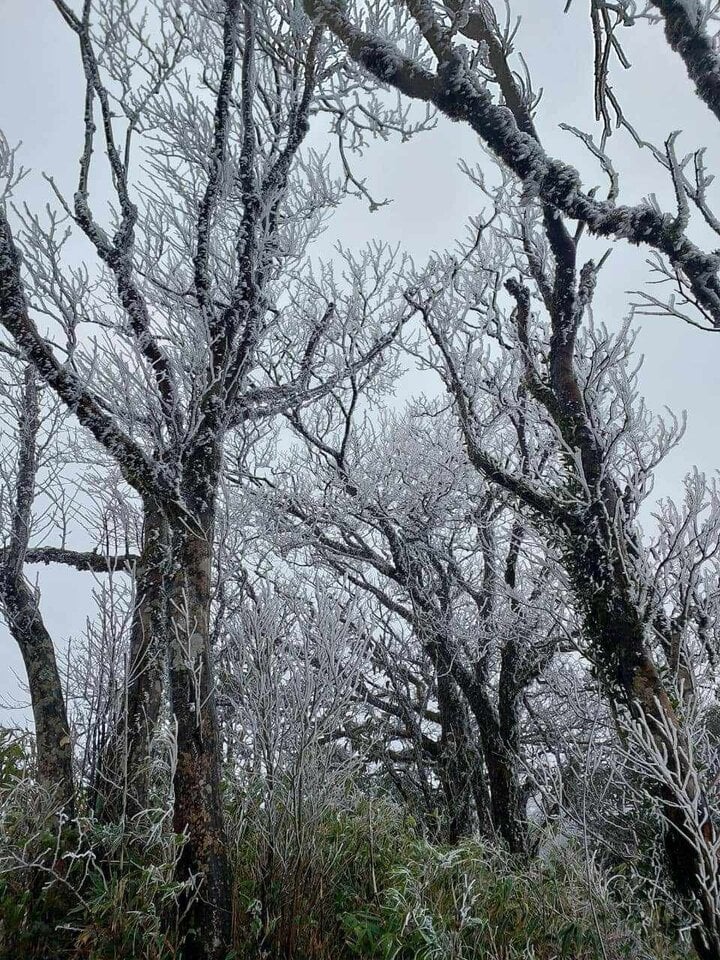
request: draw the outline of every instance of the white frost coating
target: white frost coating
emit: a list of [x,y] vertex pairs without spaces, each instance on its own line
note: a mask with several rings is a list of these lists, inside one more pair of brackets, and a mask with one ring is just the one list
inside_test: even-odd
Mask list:
[[710,5],[706,0],[702,3],[698,0],[674,0],[675,3],[684,10],[688,18],[698,26],[702,23],[706,12]]
[[[82,449],[104,514],[92,520],[99,541],[119,528],[128,537],[139,538],[138,501],[122,485],[119,466],[131,484],[160,503],[172,535],[164,542],[164,583],[170,583],[171,679],[176,723],[170,779],[187,805],[202,804],[207,823],[223,806],[213,780],[216,703],[227,749],[227,781],[237,778],[239,803],[257,803],[258,843],[275,844],[276,863],[313,864],[312,831],[343,822],[350,802],[369,784],[374,816],[377,786],[397,788],[398,800],[434,836],[459,785],[476,828],[469,787],[474,772],[489,781],[491,822],[511,850],[523,850],[524,805],[549,816],[545,829],[572,832],[585,843],[594,870],[594,832],[611,844],[614,816],[620,837],[640,855],[633,831],[639,775],[657,814],[642,820],[648,832],[671,809],[657,789],[663,786],[681,811],[698,866],[691,920],[698,904],[718,915],[718,843],[706,837],[715,770],[702,724],[715,691],[718,623],[720,623],[720,503],[717,488],[698,474],[688,478],[682,503],[657,505],[652,530],[642,530],[655,466],[681,438],[683,423],[652,416],[639,397],[633,335],[628,323],[612,333],[590,315],[598,264],[581,260],[567,269],[553,232],[564,226],[562,209],[576,210],[592,229],[634,241],[676,244],[675,267],[702,255],[653,203],[623,209],[583,194],[577,170],[549,158],[530,135],[520,135],[508,108],[498,106],[461,56],[438,88],[445,99],[465,99],[527,172],[521,185],[507,169],[471,174],[489,207],[454,253],[438,253],[419,268],[379,243],[317,262],[311,245],[346,191],[374,203],[353,158],[369,137],[417,131],[402,106],[387,107],[369,89],[369,79],[352,65],[337,71],[326,33],[319,49],[322,98],[311,97],[306,121],[316,109],[330,110],[337,136],[339,181],[331,162],[302,148],[305,124],[296,124],[311,32],[304,17],[278,18],[245,68],[258,84],[228,81],[231,122],[215,121],[213,93],[225,77],[217,21],[188,3],[190,20],[177,25],[190,84],[165,78],[126,82],[143,60],[142,30],[121,30],[99,10],[96,37],[106,40],[100,79],[128,100],[113,106],[116,134],[141,102],[142,122],[131,141],[131,178],[114,168],[117,197],[113,217],[96,208],[90,184],[79,184],[72,212],[103,266],[77,269],[65,254],[65,221],[11,213],[26,256],[22,278],[2,305],[20,344],[69,409],[77,411],[108,457]],[[132,605],[105,595],[103,629],[75,702],[111,702],[96,674],[122,677]],[[43,535],[69,528],[62,471],[48,470],[49,514],[37,519]],[[409,366],[430,383],[428,394],[399,412],[392,391]],[[388,40],[364,48],[382,75],[404,72],[409,60]],[[401,48],[412,51],[413,76],[427,81],[426,56],[411,35]],[[1,423],[13,421],[16,390],[0,378]],[[696,265],[695,280],[711,289],[715,274],[711,256]],[[0,507],[12,482],[13,458],[0,471]],[[13,274],[10,245],[0,252],[2,277]],[[645,697],[636,715],[623,716],[633,692]],[[136,172],[133,144],[145,146],[144,172]],[[679,295],[663,304],[680,317],[686,302]],[[128,17],[133,5],[114,0],[106,8]],[[13,516],[0,508],[3,544]],[[451,700],[458,707],[452,727],[445,712]],[[26,321],[41,316],[51,336]],[[618,746],[617,716],[629,729]],[[98,138],[93,164],[107,160]],[[208,763],[192,783],[197,757]],[[250,58],[247,42],[228,44]]]

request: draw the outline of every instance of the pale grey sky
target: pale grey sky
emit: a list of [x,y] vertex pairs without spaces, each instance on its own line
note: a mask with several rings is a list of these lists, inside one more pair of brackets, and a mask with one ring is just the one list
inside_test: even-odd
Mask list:
[[[41,171],[51,172],[70,196],[74,188],[82,126],[83,84],[74,40],[50,0],[0,0],[0,126],[11,143],[23,141],[19,160],[33,172],[23,186],[22,198],[38,208],[51,198]],[[348,200],[331,223],[324,244],[341,237],[346,246],[359,246],[371,236],[400,244],[420,262],[432,249],[442,249],[462,234],[466,218],[480,212],[482,197],[456,169],[461,156],[471,164],[483,160],[475,137],[467,128],[441,120],[436,130],[406,144],[377,142],[370,148],[361,168],[375,197],[393,197],[393,203],[372,214],[360,201]],[[651,317],[640,321],[639,349],[646,355],[640,383],[651,408],[688,412],[688,431],[682,444],[659,471],[656,494],[679,496],[681,479],[693,464],[710,473],[720,467],[720,447],[715,419],[720,408],[720,334],[703,333],[677,321]],[[598,167],[572,136],[558,127],[565,122],[589,131],[593,129],[591,72],[592,46],[585,0],[575,0],[569,15],[563,15],[564,0],[512,0],[513,10],[524,17],[517,42],[528,63],[536,86],[545,89],[537,121],[546,149],[578,165],[587,186],[606,183]],[[720,171],[720,126],[693,93],[682,66],[664,42],[659,28],[642,23],[622,34],[634,68],[627,72],[615,67],[615,87],[631,120],[645,138],[661,144],[674,129],[684,131],[677,147],[680,155],[707,145],[707,169]],[[39,569],[43,611],[58,645],[80,630],[92,612],[90,575]],[[640,287],[646,277],[645,252],[618,243],[600,280],[595,315],[612,326],[628,314],[629,290]],[[611,153],[621,176],[621,201],[631,203],[654,190],[664,208],[672,209],[672,190],[665,174],[620,132],[611,140]],[[13,642],[0,625],[0,696],[17,691],[16,672],[22,676],[22,664]],[[12,717],[0,709],[0,726]]]

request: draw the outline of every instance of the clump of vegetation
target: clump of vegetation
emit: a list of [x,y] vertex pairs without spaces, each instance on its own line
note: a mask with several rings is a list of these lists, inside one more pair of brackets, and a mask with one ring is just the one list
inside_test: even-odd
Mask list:
[[[58,810],[55,796],[31,780],[5,775],[0,790],[0,957],[4,960],[70,960],[113,960],[126,956],[142,960],[167,960],[177,955],[177,905],[184,886],[174,879],[183,838],[173,834],[163,811],[149,811],[129,823],[104,823],[89,813],[69,821]],[[2,754],[3,770],[7,771],[5,755],[17,756],[18,770],[25,766],[17,752],[4,741]]]
[[275,864],[270,880],[261,870],[268,863],[266,847],[255,838],[244,850],[247,859],[238,865],[236,893],[240,923],[239,947],[242,958],[262,956],[314,960],[509,960],[524,958],[539,960],[620,960],[625,957],[673,959],[688,956],[656,913],[642,917],[623,905],[633,903],[621,877],[609,877],[599,865],[588,866],[581,850],[570,844],[558,848],[549,856],[521,864],[489,842],[469,839],[454,847],[432,843],[418,832],[418,825],[390,802],[365,802],[327,817],[312,839],[312,851],[298,852],[292,863]]

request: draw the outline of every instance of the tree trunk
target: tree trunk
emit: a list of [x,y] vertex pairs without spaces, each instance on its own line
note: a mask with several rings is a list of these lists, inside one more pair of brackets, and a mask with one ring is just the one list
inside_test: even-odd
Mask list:
[[426,647],[439,673],[450,674],[463,694],[477,722],[484,761],[487,772],[490,797],[490,809],[492,824],[506,842],[511,853],[524,856],[527,852],[527,833],[525,821],[521,808],[522,796],[516,770],[516,742],[504,742],[497,712],[490,699],[484,683],[476,680],[465,670],[460,667],[456,658],[452,656],[450,644],[441,636],[435,635],[426,642]]
[[447,672],[440,670],[437,679],[437,689],[441,731],[440,776],[447,806],[446,827],[445,833],[449,843],[454,844],[472,833],[471,805],[477,762],[473,762],[467,714],[454,681]]
[[0,578],[0,596],[10,632],[19,646],[27,672],[35,729],[38,777],[49,788],[55,791],[66,812],[72,817],[74,800],[71,739],[64,697],[52,640],[44,624],[34,595],[21,572],[16,575],[5,570]]
[[23,570],[32,524],[32,510],[38,466],[37,438],[40,427],[40,410],[38,392],[33,369],[29,365],[25,370],[21,412],[18,424],[18,449],[14,504],[11,515],[11,538],[0,565],[0,601],[11,633],[18,644],[26,668],[34,718],[39,779],[57,794],[57,798],[69,816],[73,815],[74,793],[72,766],[72,746],[66,708],[52,640],[45,626],[38,605],[38,598],[28,585]]
[[469,701],[479,727],[482,748],[488,775],[492,822],[512,853],[524,857],[528,849],[526,824],[522,804],[522,794],[517,775],[514,745],[503,740],[498,719],[485,691],[474,690],[470,692]]
[[131,818],[147,807],[150,787],[149,768],[151,745],[162,702],[163,676],[168,648],[168,630],[166,582],[169,542],[167,523],[157,505],[146,499],[144,506],[143,540],[141,554],[135,570],[135,604],[130,636],[130,647],[123,700],[116,726],[103,763],[102,782],[102,817],[107,821],[117,821],[125,815]]
[[209,627],[213,538],[213,522],[206,519],[201,529],[191,527],[189,523],[172,525],[173,565],[169,595],[169,614],[171,634],[170,668],[171,700],[177,726],[177,763],[174,778],[174,827],[177,832],[188,832],[179,867],[182,880],[194,875],[200,879],[200,889],[194,901],[189,904],[184,923],[185,943],[182,960],[224,960],[230,943],[231,912],[229,872],[221,790],[221,756],[213,677]]

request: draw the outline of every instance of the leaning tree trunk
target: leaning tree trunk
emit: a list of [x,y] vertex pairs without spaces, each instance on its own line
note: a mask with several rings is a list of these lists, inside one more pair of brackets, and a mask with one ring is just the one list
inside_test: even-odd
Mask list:
[[131,818],[148,807],[150,783],[150,761],[151,745],[162,703],[164,674],[168,648],[168,628],[166,579],[169,545],[167,522],[157,504],[146,498],[144,506],[143,539],[141,553],[135,568],[135,598],[125,685],[115,728],[101,765],[102,818],[106,821],[119,821],[124,815]]
[[38,598],[30,588],[24,576],[23,568],[30,538],[38,461],[37,438],[40,427],[40,410],[37,386],[32,368],[28,366],[25,370],[21,412],[18,424],[17,470],[9,546],[0,553],[0,602],[11,633],[18,645],[27,671],[35,728],[38,775],[41,781],[54,791],[66,811],[72,815],[74,796],[72,765],[72,746],[65,702],[52,640],[44,624],[38,605]]
[[71,739],[63,691],[52,640],[44,624],[34,595],[21,573],[4,572],[0,578],[0,598],[10,632],[19,646],[27,673],[35,728],[38,778],[48,787],[54,791],[66,812],[72,815],[74,795]]
[[177,761],[174,779],[174,827],[177,832],[188,832],[179,867],[181,879],[198,876],[201,883],[198,895],[189,905],[185,919],[183,960],[225,960],[230,941],[230,885],[221,788],[221,755],[210,642],[211,569],[213,546],[213,519],[206,514],[200,524],[174,523],[172,531],[172,565],[169,596],[169,618],[171,634],[170,667],[171,702],[177,726]]
[[666,825],[664,842],[670,876],[678,892],[700,922],[692,931],[693,946],[701,960],[720,960],[720,863],[718,859],[718,826],[711,818],[681,723],[656,666],[647,649],[644,625],[627,583],[624,569],[602,516],[586,525],[587,536],[575,538],[568,554],[568,567],[572,572],[576,592],[583,605],[587,635],[592,641],[600,677],[609,699],[617,707],[624,708],[631,720],[642,724],[658,763],[657,775],[650,784],[660,805]]

